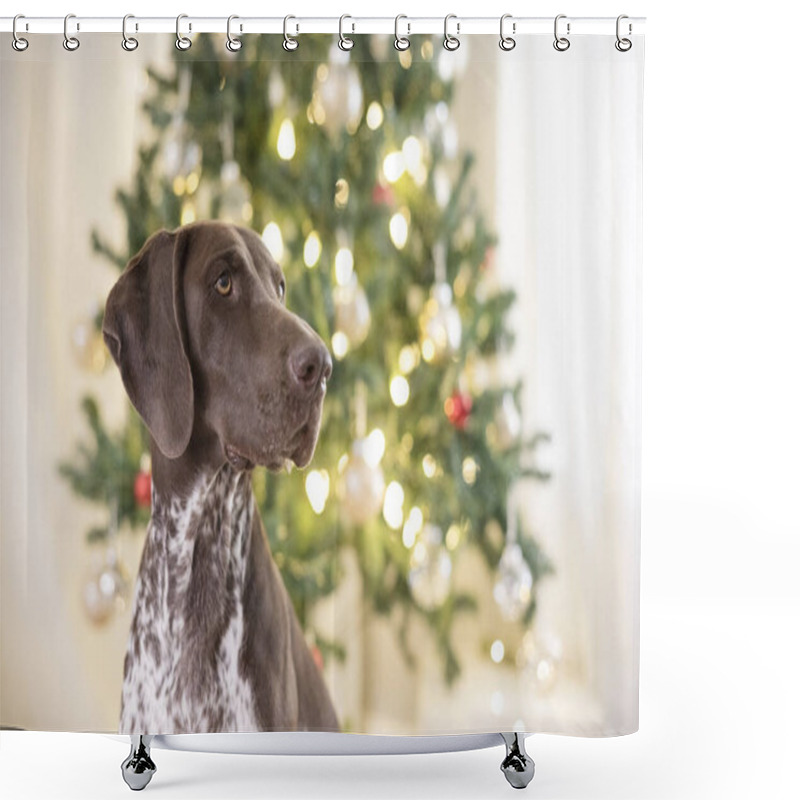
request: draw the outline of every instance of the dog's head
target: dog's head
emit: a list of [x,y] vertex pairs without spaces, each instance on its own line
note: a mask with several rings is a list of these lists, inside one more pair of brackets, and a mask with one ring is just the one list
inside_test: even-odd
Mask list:
[[286,285],[282,271],[255,232],[220,222],[201,222],[152,235],[129,263],[108,297],[103,324],[104,339],[119,369],[129,397],[149,429],[158,449],[169,458],[178,458],[186,449],[197,424],[217,436],[226,458],[238,470],[262,464],[275,471],[290,460],[302,468],[311,461],[319,430],[322,404],[332,367],[330,354],[314,330],[285,306]]

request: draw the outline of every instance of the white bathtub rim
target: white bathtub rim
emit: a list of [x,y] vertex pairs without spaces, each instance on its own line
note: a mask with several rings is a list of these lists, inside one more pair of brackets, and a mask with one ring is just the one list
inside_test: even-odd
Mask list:
[[[432,735],[411,735],[407,736],[360,734],[333,732],[288,731],[284,732],[201,733],[193,734],[160,734],[154,736],[150,746],[155,749],[228,754],[259,755],[367,755],[415,754],[453,752],[482,749],[502,745],[504,741],[500,733],[479,733]],[[118,734],[102,734],[109,738],[130,744],[130,736]],[[521,739],[531,734],[520,733]]]

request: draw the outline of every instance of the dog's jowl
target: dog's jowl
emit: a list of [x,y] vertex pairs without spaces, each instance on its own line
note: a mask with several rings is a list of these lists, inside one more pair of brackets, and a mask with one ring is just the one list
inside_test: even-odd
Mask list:
[[154,234],[129,264],[107,298],[103,335],[132,402],[150,431],[153,481],[152,511],[135,590],[133,616],[125,660],[119,733],[169,733],[277,730],[339,730],[337,717],[324,681],[311,655],[270,550],[252,492],[251,473],[256,464],[277,471],[290,461],[302,468],[311,461],[319,431],[322,404],[333,364],[325,345],[307,323],[286,309],[284,276],[256,233],[224,223],[203,222]]

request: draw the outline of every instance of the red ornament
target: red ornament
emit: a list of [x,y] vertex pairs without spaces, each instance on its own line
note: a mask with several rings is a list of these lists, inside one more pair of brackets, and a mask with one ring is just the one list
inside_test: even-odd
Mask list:
[[311,650],[312,657],[319,671],[322,672],[324,667],[324,663],[321,651],[317,645],[312,645]]
[[394,195],[391,188],[378,183],[374,187],[372,193],[372,203],[375,205],[392,205],[394,201]]
[[135,501],[141,508],[149,508],[151,504],[151,475],[149,472],[139,471],[136,476],[134,482],[133,489]]
[[472,399],[468,394],[458,391],[454,391],[452,395],[445,400],[444,406],[445,414],[452,425],[461,431],[465,428],[470,418],[472,406]]

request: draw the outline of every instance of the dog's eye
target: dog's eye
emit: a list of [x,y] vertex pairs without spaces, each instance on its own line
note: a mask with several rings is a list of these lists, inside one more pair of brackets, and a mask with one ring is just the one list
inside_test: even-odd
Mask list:
[[227,272],[220,275],[215,284],[215,288],[218,293],[223,296],[227,296],[231,293],[232,287],[232,281],[230,276]]
[[281,301],[283,301],[285,294],[286,285],[284,280],[281,280],[278,286],[278,296]]

